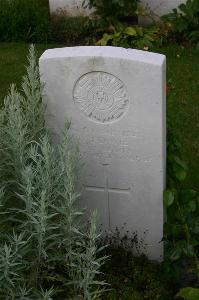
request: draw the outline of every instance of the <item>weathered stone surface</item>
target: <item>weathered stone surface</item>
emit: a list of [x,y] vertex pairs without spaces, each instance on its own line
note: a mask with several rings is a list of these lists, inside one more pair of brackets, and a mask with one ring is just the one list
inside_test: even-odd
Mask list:
[[81,204],[90,210],[97,208],[100,215],[100,222],[105,229],[121,228],[125,224],[126,230],[138,232],[139,239],[143,237],[146,231],[145,239],[148,256],[153,259],[160,260],[163,254],[163,246],[160,242],[163,235],[163,191],[165,183],[165,163],[166,155],[165,150],[166,146],[165,137],[165,59],[163,55],[136,50],[113,47],[70,47],[66,48],[48,50],[40,57],[40,69],[42,81],[45,82],[45,93],[44,98],[47,104],[47,118],[48,124],[58,135],[63,127],[65,118],[72,120],[71,131],[79,142],[81,158],[83,163],[81,182],[82,190]]

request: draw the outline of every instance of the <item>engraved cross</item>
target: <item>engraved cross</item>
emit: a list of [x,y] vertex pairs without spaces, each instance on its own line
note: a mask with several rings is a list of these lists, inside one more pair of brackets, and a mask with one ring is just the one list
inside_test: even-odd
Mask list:
[[92,186],[87,185],[83,185],[86,190],[95,191],[104,191],[105,195],[105,198],[108,206],[109,218],[109,226],[110,224],[110,207],[109,203],[110,199],[110,192],[112,192],[122,194],[129,194],[131,190],[130,186],[129,188],[109,188],[109,184],[108,177],[106,170],[106,169],[108,165],[109,164],[105,164],[103,165],[104,169],[105,185],[104,187]]

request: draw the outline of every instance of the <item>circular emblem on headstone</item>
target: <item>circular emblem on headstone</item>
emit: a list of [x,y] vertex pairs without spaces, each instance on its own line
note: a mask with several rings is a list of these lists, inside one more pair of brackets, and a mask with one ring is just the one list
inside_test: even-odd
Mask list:
[[111,74],[103,72],[95,71],[86,74],[79,78],[75,85],[74,90],[74,101],[77,106],[83,114],[93,121],[97,121],[103,123],[111,122],[118,119],[126,112],[129,102],[126,89],[122,81],[116,77]]

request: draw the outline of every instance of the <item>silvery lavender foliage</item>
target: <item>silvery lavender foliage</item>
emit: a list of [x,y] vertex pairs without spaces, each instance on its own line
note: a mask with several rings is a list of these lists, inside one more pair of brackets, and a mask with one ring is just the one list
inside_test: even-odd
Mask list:
[[79,249],[81,249],[75,256],[73,261],[74,265],[73,271],[74,275],[73,277],[75,281],[76,290],[80,292],[83,291],[84,299],[92,300],[97,299],[107,290],[107,286],[106,282],[102,281],[96,280],[96,275],[101,274],[100,270],[101,266],[105,263],[108,257],[104,256],[100,257],[99,254],[106,246],[98,247],[98,241],[101,235],[97,231],[96,223],[97,219],[97,211],[94,211],[91,217],[90,222],[90,228],[88,233],[84,233],[83,238],[79,242]]
[[4,101],[3,109],[0,112],[0,166],[1,174],[0,172],[1,185],[7,186],[6,192],[11,191],[5,195],[9,198],[13,196],[12,191],[18,189],[17,183],[21,182],[21,171],[26,163],[27,157],[27,150],[33,141],[37,139],[41,135],[43,131],[46,131],[44,124],[43,107],[41,99],[42,91],[42,86],[39,79],[39,73],[37,61],[35,55],[34,47],[32,45],[29,51],[27,71],[27,75],[23,77],[22,86],[22,93],[19,93],[14,85],[12,85],[8,94]]
[[102,280],[97,282],[96,277],[105,258],[99,258],[97,243],[98,235],[96,229],[95,213],[91,220],[91,226],[88,233],[82,232],[81,227],[81,218],[82,212],[77,209],[77,201],[80,195],[76,190],[76,184],[79,164],[78,159],[78,150],[69,133],[69,125],[67,122],[59,145],[53,145],[44,121],[44,108],[42,102],[42,93],[43,87],[40,83],[38,66],[33,45],[29,51],[27,73],[23,78],[21,94],[13,84],[4,102],[4,106],[0,113],[0,230],[1,235],[0,242],[0,299],[67,299],[71,297],[82,298],[86,300],[95,299],[103,293],[105,284]]

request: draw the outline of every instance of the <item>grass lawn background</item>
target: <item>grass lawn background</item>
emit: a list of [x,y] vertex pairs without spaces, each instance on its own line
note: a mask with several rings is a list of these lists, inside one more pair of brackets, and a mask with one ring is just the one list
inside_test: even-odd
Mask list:
[[[167,81],[170,90],[167,97],[167,116],[171,121],[173,128],[177,134],[183,146],[183,158],[189,165],[189,174],[187,179],[184,183],[185,186],[199,190],[199,52],[193,49],[187,49],[177,46],[170,46],[166,48],[156,49],[152,51],[161,53],[167,55]],[[25,72],[26,59],[28,48],[28,44],[14,43],[0,43],[0,102],[2,102],[7,93],[8,90],[11,83],[16,83],[19,87],[21,79]],[[50,48],[59,47],[59,45],[54,45],[37,45],[37,49],[40,55],[45,49]]]

